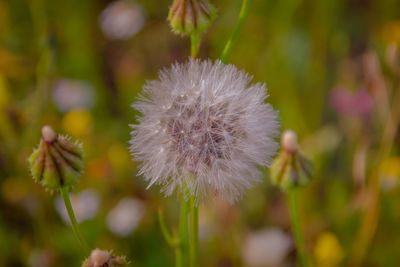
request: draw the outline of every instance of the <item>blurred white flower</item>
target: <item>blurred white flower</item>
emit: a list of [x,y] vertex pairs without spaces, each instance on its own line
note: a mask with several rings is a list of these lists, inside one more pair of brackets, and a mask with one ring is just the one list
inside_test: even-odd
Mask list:
[[[100,199],[99,195],[97,191],[90,189],[88,189],[76,194],[70,193],[71,204],[73,208],[77,221],[77,222],[81,222],[85,220],[88,220],[92,218],[97,214],[99,207],[100,203]],[[68,214],[61,196],[56,199],[56,208],[61,217],[66,224],[71,224],[69,219]]]
[[261,174],[258,166],[269,165],[278,146],[274,139],[278,134],[277,112],[273,110],[272,106],[264,102],[267,97],[265,85],[260,83],[250,84],[252,77],[232,65],[225,65],[218,60],[214,63],[210,60],[203,61],[190,59],[187,63],[174,65],[160,72],[159,79],[150,81],[144,87],[144,93],[133,106],[144,115],[138,119],[139,124],[132,126],[131,150],[135,159],[143,162],[139,174],[149,181],[149,186],[155,183],[162,185],[162,191],[169,195],[175,191],[182,192],[185,185],[190,194],[203,201],[215,193],[231,203],[240,198],[245,190],[260,180]]
[[291,238],[285,233],[281,230],[276,228],[271,228],[250,233],[246,238],[242,252],[244,261],[246,266],[253,267],[264,267],[281,266],[290,249],[292,248],[293,244]]
[[105,9],[102,13],[99,20],[100,25],[103,32],[109,39],[129,39],[140,31],[143,27],[145,23],[145,18],[143,10],[140,5],[133,1],[127,0],[121,0],[110,3]]
[[145,212],[145,205],[140,201],[135,199],[129,198],[122,198],[118,203],[107,215],[107,224],[110,231],[115,234],[121,236],[127,236],[137,227]]
[[32,250],[29,256],[29,266],[32,267],[48,267],[53,266],[54,262],[54,256],[50,251],[46,250],[43,250],[36,249]]
[[53,100],[60,111],[66,112],[75,109],[88,109],[92,107],[94,103],[94,97],[95,97],[93,88],[90,83],[82,80],[66,79],[60,79],[55,85],[53,91]]

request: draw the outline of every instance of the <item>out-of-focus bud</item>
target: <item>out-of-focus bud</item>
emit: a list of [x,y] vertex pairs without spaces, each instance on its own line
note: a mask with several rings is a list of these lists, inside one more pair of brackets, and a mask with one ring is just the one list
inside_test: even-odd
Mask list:
[[292,188],[306,185],[311,179],[313,175],[313,167],[312,163],[299,152],[297,140],[297,136],[295,132],[291,130],[286,130],[282,135],[281,141],[282,147],[281,153],[280,153],[271,166],[271,180],[273,184],[278,186],[284,189],[288,189]]
[[173,31],[179,34],[188,35],[195,33],[201,33],[207,30],[211,23],[216,17],[216,8],[210,3],[206,0],[175,0],[170,8],[168,19]]
[[102,267],[106,266],[111,267],[123,267],[128,266],[129,263],[127,261],[125,256],[116,256],[112,254],[112,252],[107,251],[96,248],[96,249],[92,250],[92,251],[89,257],[83,262],[82,267]]
[[64,136],[57,136],[50,126],[44,126],[42,129],[42,137],[39,145],[37,149],[35,149],[29,158],[29,162],[33,179],[41,184],[48,189],[53,190],[65,186],[73,186],[77,181],[84,168],[82,145],[76,142],[74,143],[70,142],[69,138]]

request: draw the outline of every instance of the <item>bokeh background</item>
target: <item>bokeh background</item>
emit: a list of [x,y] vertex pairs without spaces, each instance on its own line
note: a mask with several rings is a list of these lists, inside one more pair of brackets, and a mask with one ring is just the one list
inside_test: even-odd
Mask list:
[[[70,196],[83,233],[91,246],[114,250],[118,254],[127,255],[133,266],[174,266],[173,252],[164,241],[157,219],[157,209],[163,209],[169,228],[177,227],[178,207],[175,197],[164,198],[156,186],[148,190],[142,179],[136,176],[138,163],[132,162],[128,150],[129,124],[135,123],[136,113],[130,106],[140,92],[145,80],[155,78],[158,71],[174,62],[188,60],[189,40],[173,34],[166,20],[170,0],[107,1],[103,0],[1,0],[0,5],[0,266],[10,267],[25,266],[44,267],[80,266],[85,256],[69,228],[63,205],[57,193],[50,194],[32,180],[28,169],[27,158],[39,141],[41,127],[46,124],[83,142],[87,169]],[[269,100],[280,113],[282,129],[291,128],[297,132],[303,152],[314,161],[316,172],[314,180],[300,192],[300,211],[307,247],[315,266],[350,266],[362,257],[362,266],[398,266],[400,262],[400,197],[398,185],[400,170],[398,124],[400,64],[397,48],[400,43],[400,0],[255,0],[238,41],[228,61],[254,75],[254,80],[265,82],[269,90]],[[264,181],[245,195],[242,201],[232,206],[216,198],[200,208],[201,266],[295,266],[296,259],[285,192],[271,186],[266,168]],[[202,40],[200,57],[217,59],[234,26],[241,4],[240,0],[214,0],[213,4],[218,8],[218,17]]]

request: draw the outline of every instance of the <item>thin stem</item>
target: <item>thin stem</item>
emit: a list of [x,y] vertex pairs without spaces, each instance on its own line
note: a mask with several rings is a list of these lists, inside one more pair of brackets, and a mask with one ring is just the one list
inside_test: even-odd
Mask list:
[[198,33],[194,33],[190,35],[191,47],[191,56],[193,59],[197,58],[199,52],[200,44],[200,34]]
[[181,266],[189,266],[189,201],[186,201],[184,196],[182,194],[181,199],[181,203],[180,220],[179,225],[180,247],[181,251],[180,256],[180,262]]
[[179,240],[170,233],[166,225],[164,218],[163,213],[161,209],[159,209],[158,212],[158,217],[160,225],[161,230],[167,243],[172,247],[176,248],[179,244]]
[[90,251],[88,246],[83,237],[79,229],[78,224],[75,217],[72,206],[70,201],[68,189],[67,187],[61,187],[60,192],[62,197],[69,216],[72,228],[74,233],[76,237],[79,241],[82,247],[88,252]]
[[199,248],[198,229],[198,207],[196,203],[195,198],[192,196],[190,199],[190,266],[193,267],[197,267],[198,265],[198,252]]
[[182,267],[182,251],[180,247],[181,246],[177,246],[175,250],[175,255],[176,259],[175,266],[178,267]]
[[290,209],[291,221],[294,233],[295,240],[300,263],[301,267],[305,267],[309,266],[309,265],[306,252],[304,245],[299,217],[298,206],[298,202],[297,189],[293,189],[289,190],[289,205]]
[[254,0],[243,0],[241,8],[238,19],[233,32],[226,44],[223,50],[222,54],[220,58],[223,63],[226,63],[227,58],[228,58],[231,53],[233,46],[237,39],[243,26],[248,14],[252,4]]

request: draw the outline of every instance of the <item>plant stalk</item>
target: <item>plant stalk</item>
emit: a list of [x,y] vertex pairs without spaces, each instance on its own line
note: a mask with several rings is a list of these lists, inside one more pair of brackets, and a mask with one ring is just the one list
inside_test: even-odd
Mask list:
[[72,206],[70,201],[68,189],[67,187],[61,187],[60,190],[61,195],[63,199],[71,224],[74,233],[79,242],[86,252],[90,252],[89,248],[82,235],[79,229],[78,224],[76,220]]
[[198,253],[199,248],[198,227],[198,206],[196,202],[195,197],[192,196],[190,199],[190,266],[193,267],[197,267],[198,265]]
[[294,234],[296,245],[299,261],[301,266],[304,267],[308,267],[309,263],[308,259],[304,245],[304,242],[300,223],[298,207],[298,198],[297,189],[292,189],[288,191],[289,197],[289,203],[291,222]]
[[190,35],[191,51],[191,57],[194,59],[196,59],[198,55],[200,46],[200,42],[201,38],[199,33],[194,33]]
[[183,194],[181,197],[181,202],[180,219],[179,224],[180,256],[179,260],[181,265],[181,266],[186,267],[184,266],[189,266],[189,261],[190,263],[189,256],[189,215],[190,211],[189,206],[189,201],[185,200],[185,198]]
[[254,0],[243,0],[239,16],[234,29],[223,50],[222,54],[220,58],[221,62],[226,63],[227,58],[228,58],[232,51],[233,47],[233,46],[238,38],[239,35],[242,28],[247,17],[251,7]]

